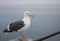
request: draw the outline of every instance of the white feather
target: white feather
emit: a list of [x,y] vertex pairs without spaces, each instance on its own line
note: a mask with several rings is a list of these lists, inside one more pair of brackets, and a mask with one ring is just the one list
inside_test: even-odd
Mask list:
[[9,32],[9,25],[7,25],[7,29]]
[[23,19],[25,26],[23,27],[19,30],[17,31],[24,31],[28,29],[30,25],[30,17],[26,17]]

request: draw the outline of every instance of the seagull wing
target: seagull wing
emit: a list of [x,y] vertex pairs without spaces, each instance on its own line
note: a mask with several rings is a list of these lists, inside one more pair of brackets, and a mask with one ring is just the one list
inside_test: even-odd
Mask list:
[[12,31],[16,31],[24,27],[25,25],[23,20],[19,20],[21,21],[17,21],[10,24],[9,29]]

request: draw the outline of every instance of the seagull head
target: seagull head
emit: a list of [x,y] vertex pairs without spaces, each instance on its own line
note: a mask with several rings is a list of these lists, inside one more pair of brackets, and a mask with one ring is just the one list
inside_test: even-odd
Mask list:
[[34,14],[28,11],[25,11],[24,14],[24,16],[28,16],[28,17],[32,16],[33,18]]

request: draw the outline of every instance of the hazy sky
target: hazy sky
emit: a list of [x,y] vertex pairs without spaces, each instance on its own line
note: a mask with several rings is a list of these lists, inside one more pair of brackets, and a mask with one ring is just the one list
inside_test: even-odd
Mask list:
[[0,0],[0,5],[10,5],[21,4],[60,4],[60,0]]

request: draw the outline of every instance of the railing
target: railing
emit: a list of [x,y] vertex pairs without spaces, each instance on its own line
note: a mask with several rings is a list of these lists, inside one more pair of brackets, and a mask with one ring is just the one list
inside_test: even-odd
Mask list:
[[34,40],[35,41],[42,41],[49,38],[54,36],[60,34],[60,31],[56,31],[58,32],[52,33],[50,34],[38,39]]

